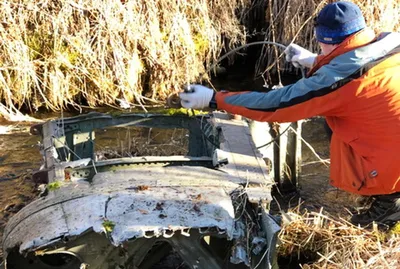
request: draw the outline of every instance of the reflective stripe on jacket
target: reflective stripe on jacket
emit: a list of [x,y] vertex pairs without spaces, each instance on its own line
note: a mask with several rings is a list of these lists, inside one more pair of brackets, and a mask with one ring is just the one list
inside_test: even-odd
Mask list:
[[330,176],[332,185],[349,192],[365,195],[387,194],[400,191],[400,33],[390,33],[382,34],[376,38],[371,30],[365,29],[349,37],[327,56],[318,56],[315,65],[310,71],[307,78],[301,79],[297,82],[279,89],[266,92],[217,92],[216,97],[218,109],[241,115],[258,121],[279,122],[290,122],[314,116],[325,116],[328,124],[333,132],[331,143],[331,163]]

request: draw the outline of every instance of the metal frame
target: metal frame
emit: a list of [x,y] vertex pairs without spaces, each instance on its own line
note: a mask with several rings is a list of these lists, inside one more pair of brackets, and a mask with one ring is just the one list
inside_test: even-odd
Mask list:
[[[119,264],[127,268],[149,268],[152,263],[145,258],[151,248],[161,242],[170,245],[190,267],[198,269],[244,268],[258,266],[262,268],[276,268],[275,256],[276,237],[279,227],[268,214],[269,203],[272,199],[270,192],[274,182],[264,162],[254,146],[247,123],[241,120],[234,120],[224,113],[215,113],[196,117],[128,114],[115,116],[99,113],[93,113],[66,119],[54,120],[31,128],[32,134],[42,135],[42,150],[46,167],[35,176],[44,183],[63,182],[63,186],[20,211],[7,225],[3,245],[7,259],[16,269],[25,268],[40,269],[73,269],[76,263],[81,262],[81,269],[88,263],[92,269],[114,269]],[[167,128],[184,128],[189,130],[189,143],[188,156],[121,158],[104,161],[93,160],[95,130],[112,126],[133,126]],[[149,217],[159,221],[138,228],[133,234],[128,220],[141,218],[138,212],[122,217],[129,209],[129,200],[149,211],[164,197],[171,197],[173,189],[199,222],[183,222],[179,220],[186,213],[178,212],[184,208],[170,199],[168,216],[176,216],[171,226],[157,218],[164,218],[163,214],[152,211]],[[258,222],[265,236],[262,252],[250,254],[241,242],[249,240],[236,204],[247,205],[252,211],[259,211],[259,218],[255,214],[252,221]],[[39,256],[61,254],[76,256],[72,266],[50,267],[44,264]],[[225,261],[204,244],[203,236],[212,236],[212,246],[223,247],[227,241],[232,243],[231,256],[237,265]],[[115,231],[101,233],[103,228],[100,219],[94,219],[88,214],[100,214],[101,218],[115,220]],[[154,255],[159,258],[169,249],[161,246]],[[74,210],[81,200],[84,207],[81,214]],[[211,201],[198,203],[196,196],[207,197]],[[203,212],[214,212],[215,216],[202,216]],[[161,225],[156,233],[152,232],[157,222]],[[238,190],[242,193],[235,198],[231,195]],[[146,203],[141,197],[154,197]],[[21,235],[26,229],[30,229],[27,234]],[[64,154],[69,151],[75,154]]]

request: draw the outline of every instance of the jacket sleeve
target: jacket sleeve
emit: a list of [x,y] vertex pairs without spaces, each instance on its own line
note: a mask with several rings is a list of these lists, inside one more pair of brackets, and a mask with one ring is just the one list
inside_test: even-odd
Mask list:
[[259,121],[276,122],[290,122],[318,115],[329,116],[342,109],[342,102],[337,91],[340,86],[338,82],[338,78],[342,78],[344,74],[332,74],[339,72],[336,70],[330,70],[331,66],[327,65],[322,67],[312,76],[308,78],[304,78],[293,84],[267,92],[219,92],[216,94],[217,108],[235,114],[239,114],[251,119]]
[[[356,100],[366,86],[363,76],[367,71],[397,52],[399,47],[400,35],[397,33],[391,33],[382,39],[343,53],[340,53],[322,63],[315,66],[311,76],[300,80],[294,84],[289,85],[279,89],[263,93],[257,92],[234,92],[228,93],[220,92],[216,94],[217,108],[231,113],[239,114],[252,119],[260,121],[265,121],[290,122],[318,115],[327,116],[346,116],[352,107],[352,103]],[[375,82],[375,84],[382,86],[385,82]],[[371,74],[367,80],[374,80]]]

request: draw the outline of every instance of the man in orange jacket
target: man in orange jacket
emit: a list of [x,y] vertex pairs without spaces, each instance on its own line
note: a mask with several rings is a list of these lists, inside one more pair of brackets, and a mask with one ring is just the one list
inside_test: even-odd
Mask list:
[[358,6],[350,2],[341,1],[326,5],[318,15],[315,21],[315,35],[323,53],[318,56],[294,44],[290,45],[285,51],[287,60],[297,66],[301,65],[310,68],[307,77],[285,87],[265,92],[216,92],[202,85],[190,85],[190,91],[180,93],[182,107],[198,109],[210,107],[241,115],[258,121],[275,122],[290,122],[314,116],[325,116],[328,124],[333,133],[331,139],[331,165],[330,176],[332,185],[349,192],[373,197],[374,201],[369,209],[359,214],[353,215],[351,220],[354,224],[368,225],[374,221],[391,226],[400,219],[400,74],[400,33],[384,33],[377,36],[366,27],[364,19]]

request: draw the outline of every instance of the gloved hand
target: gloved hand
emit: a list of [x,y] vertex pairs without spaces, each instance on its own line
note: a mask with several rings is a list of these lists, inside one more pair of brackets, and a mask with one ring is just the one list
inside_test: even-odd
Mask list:
[[208,108],[211,100],[213,96],[214,92],[213,90],[207,87],[201,85],[193,84],[187,87],[184,92],[179,93],[179,96],[181,100],[181,104],[183,108],[199,109]]
[[317,54],[315,54],[295,44],[291,44],[285,49],[284,53],[286,54],[286,61],[291,62],[296,67],[301,67],[301,66],[305,67],[310,68],[313,66],[315,59],[317,56]]

